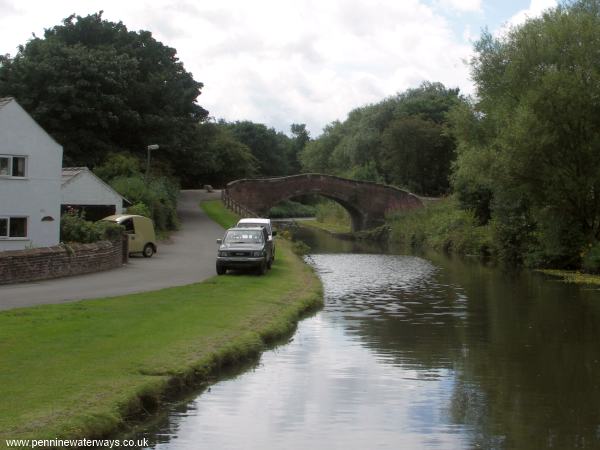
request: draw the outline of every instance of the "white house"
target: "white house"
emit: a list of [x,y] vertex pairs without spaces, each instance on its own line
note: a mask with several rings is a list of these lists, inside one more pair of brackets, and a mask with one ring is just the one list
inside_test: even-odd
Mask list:
[[0,251],[57,245],[59,241],[60,221],[61,169],[63,149],[33,119],[13,98],[0,98]]
[[123,213],[123,203],[130,203],[116,191],[98,177],[86,167],[71,167],[62,169],[61,202],[62,213],[72,208],[76,210],[85,212],[85,219],[94,221],[98,220],[110,215]]

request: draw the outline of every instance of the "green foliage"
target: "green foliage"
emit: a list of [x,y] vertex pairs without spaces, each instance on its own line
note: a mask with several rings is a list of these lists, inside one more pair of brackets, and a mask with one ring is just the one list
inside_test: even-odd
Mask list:
[[248,121],[231,123],[221,120],[217,122],[208,121],[197,126],[192,141],[181,158],[187,163],[178,168],[177,174],[185,187],[197,187],[206,184],[222,186],[236,179],[266,176],[285,175],[298,172],[297,153],[303,148],[309,137],[304,125],[293,125],[292,129],[293,139],[264,125]]
[[102,164],[95,167],[94,170],[95,175],[107,182],[118,177],[133,177],[141,175],[140,162],[138,158],[128,153],[110,153],[105,159]]
[[336,174],[335,169],[331,154],[332,150],[338,145],[342,138],[343,134],[341,122],[335,121],[325,127],[322,134],[318,138],[307,143],[299,157],[303,170],[307,172]]
[[452,131],[458,143],[456,150],[457,156],[453,164],[453,172],[451,176],[451,182],[453,190],[463,209],[473,210],[480,224],[485,225],[490,221],[491,217],[492,202],[495,183],[495,167],[497,163],[497,154],[481,135],[483,126],[476,118],[471,106],[465,103],[458,106],[449,113],[449,119]]
[[384,132],[382,138],[382,169],[388,176],[388,181],[395,185],[405,187],[409,190],[430,195],[439,195],[447,192],[449,185],[449,177],[450,163],[454,155],[454,144],[451,138],[444,133],[443,126],[415,115],[402,117],[392,122]]
[[305,242],[298,240],[299,241],[294,241],[292,244],[292,250],[296,255],[303,256],[309,253],[311,248]]
[[306,146],[310,141],[310,134],[306,129],[306,124],[292,124],[290,128],[293,137],[289,147],[289,153],[287,157],[288,161],[288,174],[297,174],[301,172],[302,167],[300,159],[300,155]]
[[600,238],[600,159],[600,128],[597,121],[600,110],[600,67],[594,57],[600,44],[600,3],[596,0],[580,0],[563,4],[497,38],[486,32],[476,46],[476,55],[472,62],[473,78],[477,85],[477,102],[467,107],[457,108],[450,114],[453,133],[458,142],[458,157],[454,167],[453,184],[463,207],[474,210],[480,223],[486,223],[491,216],[502,256],[512,260],[521,260],[529,264],[577,267],[581,262],[581,247]]
[[76,214],[67,213],[62,215],[60,227],[60,238],[61,242],[67,242],[90,243],[102,240],[114,240],[120,238],[122,231],[121,225],[106,221],[91,222]]
[[297,157],[309,137],[304,125],[293,125],[294,140],[260,124],[240,122],[234,124],[205,122],[208,112],[195,102],[203,85],[195,80],[178,59],[175,50],[155,40],[149,31],[130,32],[123,23],[104,20],[101,13],[84,16],[70,16],[59,25],[46,30],[43,38],[33,37],[14,57],[0,56],[0,96],[13,96],[64,148],[64,165],[93,167],[98,176],[107,181],[120,177],[130,178],[140,175],[140,161],[146,162],[148,144],[158,144],[160,148],[152,153],[152,174],[176,175],[185,187],[198,187],[205,184],[222,185],[234,179],[260,175],[284,175],[299,168]]
[[147,205],[142,202],[139,202],[127,208],[127,214],[138,215],[144,216],[145,217],[152,218],[152,214],[150,209],[149,209]]
[[349,230],[351,226],[351,221],[349,213],[347,212],[345,208],[335,201],[325,199],[316,205],[316,218],[319,223],[332,223]]
[[143,178],[139,176],[132,177],[121,177],[114,179],[110,182],[111,186],[118,192],[134,204],[142,203],[146,206],[157,230],[173,230],[178,228],[179,223],[176,211],[177,199],[179,192],[179,186],[174,180],[164,177],[152,178],[145,182]]
[[207,215],[211,219],[226,229],[233,227],[238,221],[240,217],[231,211],[226,208],[223,204],[221,200],[209,200],[201,203],[200,205],[202,209]]
[[249,178],[257,175],[259,163],[249,147],[236,139],[231,131],[227,127],[219,126],[216,130],[215,136],[208,146],[209,150],[215,159],[215,170],[219,175],[222,182],[218,184],[225,184],[230,181],[243,178]]
[[394,214],[388,219],[391,226],[390,240],[419,248],[427,247],[448,252],[453,252],[459,254],[488,256],[496,251],[492,238],[492,232],[489,226],[484,227],[479,225],[473,213],[460,208],[458,202],[452,198],[448,198],[430,203],[424,208]]
[[316,212],[315,207],[298,202],[287,200],[289,201],[284,201],[273,207],[269,210],[268,216],[272,218],[301,217],[311,217],[315,216]]
[[176,56],[176,51],[155,40],[149,31],[130,32],[123,23],[103,20],[101,12],[84,17],[71,15],[62,24],[45,30],[43,38],[35,37],[22,46],[15,57],[8,56],[0,58],[0,96],[14,96],[19,102],[64,148],[65,165],[95,166],[110,152],[126,149],[145,158],[146,146],[151,143],[159,143],[163,149],[158,157],[178,165],[180,154],[184,151],[197,123],[207,117],[207,112],[195,103],[202,87],[183,66]]
[[273,128],[268,128],[264,125],[255,123],[248,121],[240,121],[233,123],[228,123],[222,122],[221,125],[225,127],[237,141],[249,148],[257,163],[257,174],[261,176],[287,175],[290,170],[288,159],[290,152],[291,140],[285,134],[276,132]]
[[326,173],[370,181],[393,183],[427,195],[438,195],[447,191],[449,187],[450,164],[454,156],[454,141],[448,134],[446,128],[446,115],[450,109],[461,101],[457,89],[448,89],[439,83],[424,83],[421,87],[407,91],[377,103],[358,108],[350,112],[346,121],[332,123],[326,127],[320,137],[307,143],[300,156],[304,171]]
[[373,161],[368,161],[363,165],[355,166],[348,170],[341,173],[342,178],[343,177],[361,181],[368,181],[380,183],[384,183],[385,181],[382,175],[378,171],[376,163]]

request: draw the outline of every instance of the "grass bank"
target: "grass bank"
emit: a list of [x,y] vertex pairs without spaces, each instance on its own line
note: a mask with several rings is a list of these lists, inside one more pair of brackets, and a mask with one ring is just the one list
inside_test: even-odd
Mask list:
[[207,215],[214,221],[226,229],[231,227],[235,225],[239,219],[239,216],[238,216],[229,210],[225,208],[220,200],[209,200],[201,203],[200,202],[200,206]]
[[[0,312],[0,447],[5,446],[5,439],[95,438],[116,433],[129,419],[137,417],[146,410],[155,408],[170,392],[196,385],[217,373],[219,368],[260,353],[266,342],[291,332],[303,312],[322,305],[321,284],[311,269],[292,253],[289,242],[279,241],[278,258],[268,276],[236,275],[216,277],[200,283],[146,293],[57,305],[48,305]],[[225,226],[236,219],[217,202],[212,202],[204,207]]]

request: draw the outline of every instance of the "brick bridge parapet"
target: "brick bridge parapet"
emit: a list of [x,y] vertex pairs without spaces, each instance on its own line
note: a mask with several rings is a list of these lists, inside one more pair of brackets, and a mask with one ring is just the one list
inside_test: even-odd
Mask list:
[[231,208],[236,208],[247,215],[260,216],[266,216],[270,208],[282,201],[298,196],[315,194],[329,198],[339,203],[349,212],[352,222],[353,232],[376,227],[384,223],[386,214],[395,210],[406,210],[423,207],[422,202],[417,196],[395,187],[371,182],[352,180],[328,175],[311,173],[284,177],[257,179],[243,179],[230,182],[223,191],[222,196],[225,203]]

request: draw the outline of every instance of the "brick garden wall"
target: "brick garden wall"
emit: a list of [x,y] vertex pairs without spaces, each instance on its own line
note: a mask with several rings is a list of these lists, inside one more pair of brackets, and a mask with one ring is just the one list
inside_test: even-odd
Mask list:
[[5,284],[41,280],[101,271],[120,267],[127,259],[126,245],[120,240],[104,241],[88,244],[77,244],[61,245],[50,247],[0,252],[0,285]]

